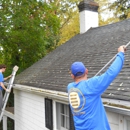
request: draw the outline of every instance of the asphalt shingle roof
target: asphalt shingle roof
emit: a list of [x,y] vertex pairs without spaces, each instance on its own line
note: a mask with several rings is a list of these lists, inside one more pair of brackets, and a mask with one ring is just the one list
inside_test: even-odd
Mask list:
[[[79,34],[72,38],[64,44],[60,46],[52,52],[28,68],[20,74],[16,76],[15,81],[16,84],[27,85],[32,87],[36,87],[46,89],[59,91],[66,92],[66,87],[68,83],[73,81],[70,76],[69,70],[72,63],[76,61],[81,61],[85,64],[89,71],[88,78],[92,77],[117,53],[117,48],[121,45],[126,45],[130,40],[130,19],[128,19],[123,21],[108,25],[95,28],[92,28],[85,33],[83,34]],[[103,94],[102,97],[115,99],[126,100],[130,100],[130,46],[128,46],[126,54],[124,66],[121,72],[118,76],[110,86]]]

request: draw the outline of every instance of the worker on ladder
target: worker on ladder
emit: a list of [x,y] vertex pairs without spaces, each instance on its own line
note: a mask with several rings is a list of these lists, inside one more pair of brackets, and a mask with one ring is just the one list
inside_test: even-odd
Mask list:
[[0,113],[3,105],[3,96],[2,92],[3,88],[6,92],[10,92],[10,90],[5,87],[3,83],[3,81],[7,80],[7,79],[11,78],[12,75],[9,76],[5,78],[3,76],[3,71],[4,73],[6,69],[6,65],[2,64],[0,64]]

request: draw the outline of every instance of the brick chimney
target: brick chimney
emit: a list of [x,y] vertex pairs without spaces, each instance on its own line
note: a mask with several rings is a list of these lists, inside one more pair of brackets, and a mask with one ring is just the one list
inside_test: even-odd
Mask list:
[[98,27],[98,11],[99,5],[92,0],[82,0],[84,1],[80,2],[78,6],[80,14],[80,34],[84,33],[92,27]]

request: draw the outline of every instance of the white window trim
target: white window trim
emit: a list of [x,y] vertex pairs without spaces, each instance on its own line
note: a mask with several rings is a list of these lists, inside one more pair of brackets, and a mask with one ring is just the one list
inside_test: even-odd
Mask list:
[[57,130],[57,125],[56,112],[56,101],[53,100],[53,129],[56,130]]
[[[55,126],[54,130],[58,130],[59,130],[59,129],[57,129],[58,125],[57,127],[57,121],[60,126],[60,129],[61,130],[69,130],[61,126],[61,113],[59,109],[61,108],[56,108],[56,107],[60,107],[60,104],[67,105],[69,104],[60,103],[62,102],[57,102],[55,100],[55,110],[56,111],[52,110],[55,112],[55,116],[54,114],[52,115],[56,118],[54,118],[56,124],[53,126]],[[58,115],[56,113],[58,110],[59,114],[58,112],[59,118],[58,116],[59,120],[57,120],[56,116]],[[64,115],[63,113],[62,115]],[[57,106],[56,104],[57,103]],[[66,116],[67,118],[67,115]]]
[[124,116],[124,130],[128,130],[127,127],[127,121],[130,121],[130,117],[128,116]]
[[[65,108],[67,108],[67,105],[65,104],[63,104],[64,109],[63,107],[64,111],[65,109],[65,113],[61,113],[60,111],[60,116],[64,116],[65,118],[65,123],[64,121],[66,128],[67,126],[67,118],[69,118],[69,115],[67,115],[67,110]],[[65,128],[61,126],[61,130],[69,130]],[[61,106],[61,105],[60,104],[60,106]],[[66,106],[65,107],[65,105],[66,105]],[[68,112],[69,114],[69,111]]]

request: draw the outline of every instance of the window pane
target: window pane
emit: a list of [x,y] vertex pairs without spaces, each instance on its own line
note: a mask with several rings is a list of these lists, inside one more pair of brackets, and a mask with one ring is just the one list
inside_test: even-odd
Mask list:
[[53,123],[53,119],[52,108],[52,100],[50,99],[45,99],[45,119],[46,127],[50,129],[50,130],[54,129],[52,128],[53,124],[52,126]]
[[67,112],[66,114],[68,118],[69,116],[69,106],[68,107],[66,104]]
[[127,120],[127,130],[130,130],[130,121]]
[[69,117],[66,118],[67,120],[66,128],[69,130]]
[[64,114],[64,106],[65,105],[61,104],[61,113]]
[[60,103],[56,103],[56,115],[57,121],[56,119],[57,125],[57,130],[60,130],[61,125],[60,112]]
[[67,105],[64,105],[64,110],[65,114],[64,112],[65,116],[67,113]]
[[64,127],[65,127],[65,118],[62,114],[61,116],[61,126]]

